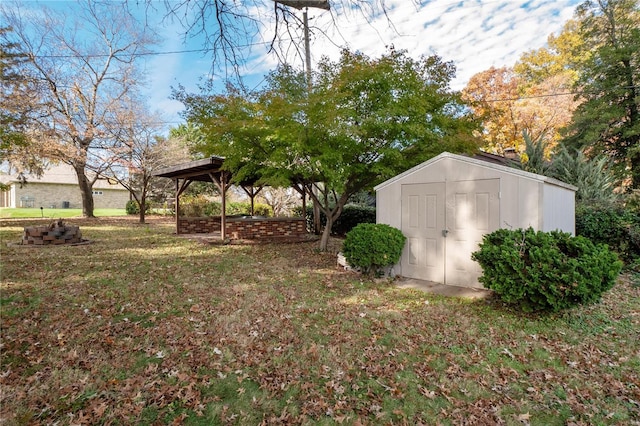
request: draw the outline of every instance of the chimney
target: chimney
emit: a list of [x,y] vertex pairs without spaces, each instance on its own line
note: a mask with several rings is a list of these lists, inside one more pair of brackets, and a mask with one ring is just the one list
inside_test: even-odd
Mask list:
[[516,148],[505,148],[504,151],[504,157],[508,159],[515,160],[517,157],[517,153],[515,149]]

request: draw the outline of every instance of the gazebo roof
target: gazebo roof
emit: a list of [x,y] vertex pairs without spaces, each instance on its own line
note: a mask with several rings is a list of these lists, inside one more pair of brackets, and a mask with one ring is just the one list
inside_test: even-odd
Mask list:
[[[193,181],[214,182],[211,175],[219,177],[224,171],[222,169],[224,162],[224,157],[213,156],[208,158],[179,164],[161,169],[154,173],[155,176],[177,179],[188,179]],[[229,171],[225,173],[229,176]]]

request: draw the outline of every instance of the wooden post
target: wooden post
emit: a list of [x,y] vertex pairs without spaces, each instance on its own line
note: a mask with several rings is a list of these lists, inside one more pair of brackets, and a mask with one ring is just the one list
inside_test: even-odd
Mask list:
[[226,239],[226,199],[227,181],[226,172],[222,171],[220,177],[220,184],[222,197],[221,208],[221,240],[224,242]]
[[176,234],[180,234],[179,221],[180,211],[179,200],[180,190],[179,179],[177,178],[175,179],[176,183],[175,204],[176,226]]
[[185,178],[181,185],[178,178],[176,178],[176,195],[175,199],[176,211],[176,234],[180,234],[179,225],[180,207],[179,202],[179,198],[181,194],[185,191],[192,182],[189,178]]
[[222,197],[221,204],[221,238],[223,242],[226,238],[226,201],[227,181],[228,179],[227,172],[221,170],[219,180],[214,173],[209,173],[209,176],[213,182],[217,185]]

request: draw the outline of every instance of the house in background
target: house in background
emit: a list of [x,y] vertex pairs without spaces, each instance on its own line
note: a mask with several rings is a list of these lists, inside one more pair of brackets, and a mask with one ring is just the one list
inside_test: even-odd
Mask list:
[[[73,168],[67,164],[51,165],[42,176],[25,175],[26,182],[22,181],[18,175],[0,174],[0,182],[9,186],[9,190],[0,192],[0,207],[18,208],[25,207],[40,208],[82,208],[82,200],[76,174]],[[129,198],[129,192],[119,184],[100,179],[93,185],[94,208],[120,208],[124,209]]]

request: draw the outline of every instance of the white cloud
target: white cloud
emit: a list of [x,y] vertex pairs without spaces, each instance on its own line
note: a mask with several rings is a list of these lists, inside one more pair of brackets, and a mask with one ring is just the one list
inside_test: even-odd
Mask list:
[[[408,51],[414,57],[436,53],[447,61],[453,61],[457,68],[457,76],[451,85],[456,89],[462,89],[471,76],[492,66],[513,65],[523,52],[544,46],[549,34],[558,32],[571,16],[580,0],[463,0],[457,2],[450,0],[421,1],[419,7],[412,0],[387,0],[388,14],[378,16],[367,21],[360,12],[343,9],[340,2],[332,2],[339,6],[328,12],[317,9],[309,9],[309,16],[312,29],[311,46],[312,62],[316,63],[324,54],[336,60],[342,47],[360,51],[372,57],[381,55],[389,44]],[[180,105],[167,100],[171,85],[184,84],[189,90],[196,90],[199,77],[211,71],[210,58],[193,58],[194,55],[167,55],[151,60],[152,102],[167,109],[168,114],[175,114]],[[278,58],[274,53],[266,54],[275,29],[271,4],[265,4],[263,9],[253,9],[256,16],[260,16],[263,26],[258,41],[251,47],[250,56],[241,73],[253,76],[247,85],[258,84],[265,73],[277,66]],[[303,68],[303,56],[291,46],[286,53],[287,61],[298,67]],[[182,39],[174,36],[161,50],[182,50],[186,47],[180,44]],[[293,28],[292,35],[299,38],[302,47],[302,28]]]

